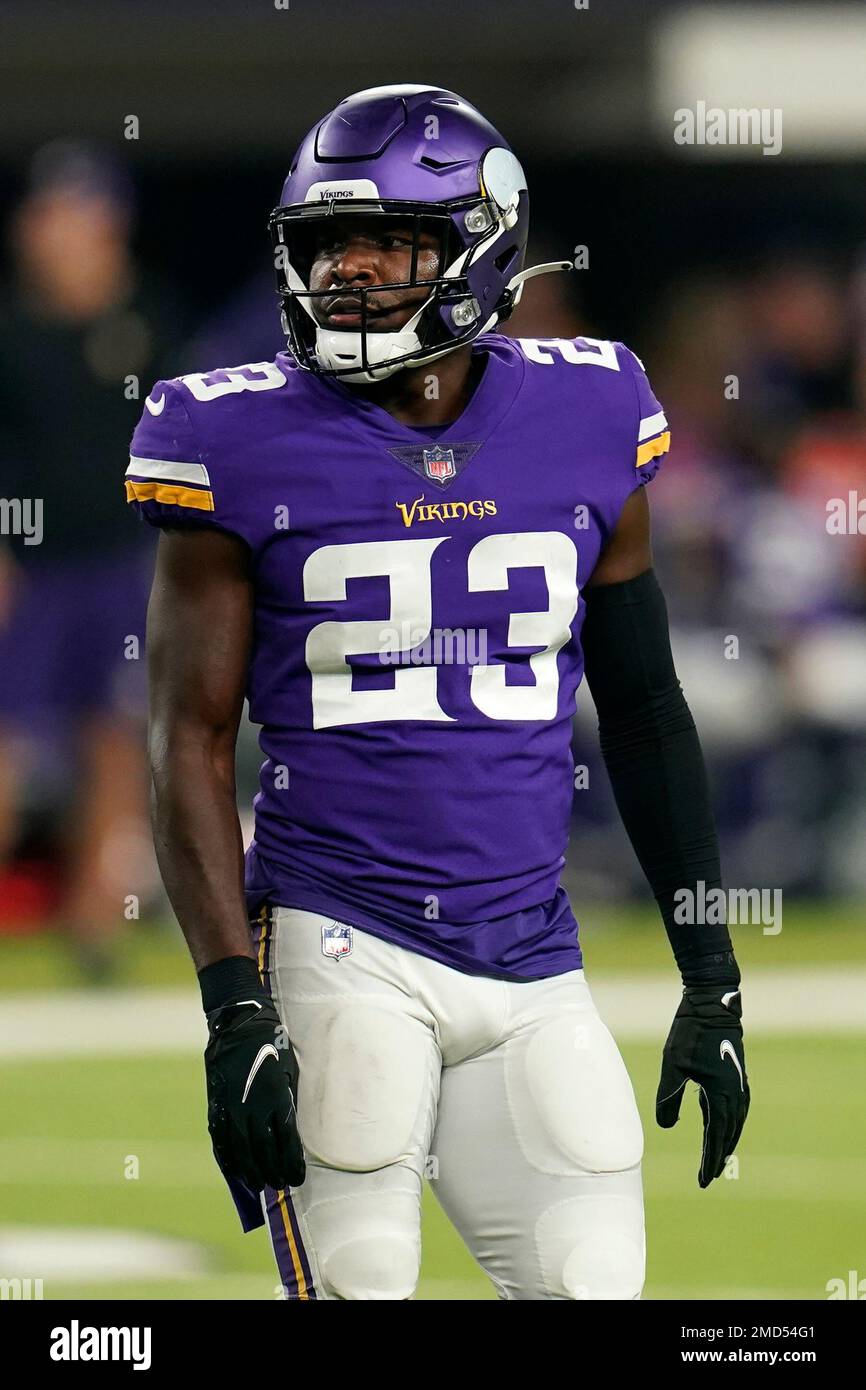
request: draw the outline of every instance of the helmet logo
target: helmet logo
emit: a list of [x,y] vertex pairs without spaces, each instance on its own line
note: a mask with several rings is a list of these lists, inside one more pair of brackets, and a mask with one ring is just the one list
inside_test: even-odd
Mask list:
[[376,199],[380,196],[376,185],[371,179],[356,179],[352,180],[319,181],[311,184],[307,191],[305,202],[316,202],[347,201],[355,199]]
[[482,190],[493,199],[500,209],[506,210],[517,206],[520,191],[527,191],[527,181],[521,165],[511,150],[500,147],[488,150],[481,163],[480,176]]

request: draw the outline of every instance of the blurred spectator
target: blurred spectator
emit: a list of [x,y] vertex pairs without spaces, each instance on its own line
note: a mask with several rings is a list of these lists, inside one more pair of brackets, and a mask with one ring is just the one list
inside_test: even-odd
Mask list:
[[656,559],[669,596],[678,666],[701,732],[716,791],[728,879],[733,883],[771,882],[793,891],[820,893],[861,892],[866,875],[860,835],[866,809],[862,770],[866,756],[866,536],[831,533],[827,523],[830,499],[866,498],[866,424],[860,406],[864,373],[857,321],[863,295],[857,281],[819,256],[778,248],[744,273],[706,272],[681,278],[669,289],[661,314],[648,306],[655,332],[645,350],[652,378],[672,423],[672,456],[653,490]]
[[152,539],[126,509],[122,485],[123,461],[143,398],[182,329],[174,295],[143,273],[131,253],[132,187],[125,169],[107,155],[76,142],[61,141],[41,149],[32,162],[27,188],[10,222],[13,275],[3,294],[0,316],[0,496],[12,502],[0,541],[0,860],[7,898],[22,887],[12,858],[27,849],[42,826],[56,827],[61,867],[56,906],[58,923],[69,929],[84,968],[97,977],[110,966],[112,934],[123,922],[128,897],[147,893],[152,872],[145,816],[145,777],[141,752],[144,709],[144,621]]

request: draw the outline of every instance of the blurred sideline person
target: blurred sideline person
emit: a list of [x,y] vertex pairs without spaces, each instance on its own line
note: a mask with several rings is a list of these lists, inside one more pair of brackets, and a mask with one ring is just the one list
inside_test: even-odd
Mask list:
[[[858,281],[804,246],[794,251],[784,238],[734,270],[687,272],[646,313],[656,384],[677,424],[677,467],[663,471],[653,491],[655,552],[667,575],[675,649],[712,775],[715,808],[730,882],[771,882],[793,897],[862,895],[866,874],[862,847],[865,800],[861,772],[866,744],[866,542],[861,534],[833,534],[827,518],[830,499],[849,500],[866,478],[866,434],[857,392],[864,356],[858,340]],[[633,877],[627,854],[612,854],[599,834],[594,865],[598,881],[618,893]],[[718,652],[726,633],[750,634],[720,682]]]
[[[665,1049],[655,1108],[660,1126],[675,1124],[688,1080],[698,1083],[704,1130],[697,1182],[708,1187],[736,1147],[748,1110],[738,970],[725,921],[675,915],[676,898],[721,885],[719,852],[698,736],[673,667],[664,600],[652,568],[646,487],[669,449],[668,423],[639,360],[625,345],[585,337],[509,339],[500,333],[528,278],[569,264],[523,267],[529,220],[527,182],[514,152],[478,111],[452,92],[409,85],[371,89],[346,99],[303,140],[270,221],[289,351],[272,360],[156,382],[133,438],[126,495],[161,532],[148,621],[155,846],[165,883],[196,965],[210,1036],[205,1056],[211,1137],[246,1230],[267,1223],[288,1299],[401,1300],[413,1297],[420,1268],[420,1199],[424,1176],[503,1300],[639,1299],[645,1275],[641,1124],[629,1077],[586,983],[576,920],[560,881],[573,792],[572,711],[584,672],[598,711],[602,749],[622,818],[658,904],[684,984]],[[235,790],[235,743],[245,692],[264,753],[254,839],[244,862]]]
[[30,169],[28,187],[12,218],[9,236],[15,279],[4,289],[0,333],[0,495],[21,502],[22,531],[0,537],[0,864],[8,866],[32,817],[61,823],[62,891],[57,924],[68,929],[85,972],[98,979],[111,969],[111,937],[124,921],[125,899],[153,885],[146,829],[145,769],[140,751],[144,713],[143,637],[151,546],[108,484],[117,449],[140,409],[133,379],[151,377],[178,331],[177,314],[164,290],[143,277],[131,253],[132,189],[126,170],[110,157],[77,141],[59,141],[37,152]]

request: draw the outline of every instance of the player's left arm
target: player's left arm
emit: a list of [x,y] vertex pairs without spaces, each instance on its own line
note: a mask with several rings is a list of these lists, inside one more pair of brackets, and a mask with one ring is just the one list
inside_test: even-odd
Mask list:
[[656,1104],[656,1119],[663,1128],[676,1123],[686,1082],[691,1078],[699,1086],[705,1136],[698,1179],[702,1188],[719,1176],[737,1143],[748,1112],[750,1096],[743,1051],[739,971],[726,925],[677,923],[677,890],[691,890],[697,902],[700,881],[708,889],[721,886],[720,855],[706,772],[697,731],[675,671],[664,597],[652,567],[649,510],[645,487],[638,487],[627,499],[617,525],[584,591],[586,612],[582,635],[586,677],[598,712],[601,747],[623,823],[657,901],[683,980],[683,996],[665,1046]]

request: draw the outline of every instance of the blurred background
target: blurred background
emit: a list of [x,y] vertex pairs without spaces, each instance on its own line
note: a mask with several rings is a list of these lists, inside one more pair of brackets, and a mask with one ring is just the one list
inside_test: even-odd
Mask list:
[[[648,1137],[649,1297],[826,1297],[826,1281],[866,1267],[862,1178],[866,948],[866,14],[860,5],[646,4],[625,0],[397,4],[397,0],[187,0],[185,6],[61,3],[6,3],[0,73],[0,225],[0,1044],[5,1102],[0,1111],[0,1277],[44,1277],[46,1296],[271,1297],[274,1282],[263,1237],[240,1238],[208,1153],[199,1049],[203,1030],[192,971],[160,890],[146,826],[144,615],[155,538],[125,510],[122,481],[129,438],[155,378],[268,358],[282,347],[265,225],[298,140],[346,93],[379,83],[424,81],[460,90],[503,130],[526,166],[534,212],[529,261],[576,257],[580,270],[533,281],[507,331],[518,336],[623,338],[642,358],[672,426],[672,453],[651,491],[657,567],[669,600],[677,664],[711,767],[728,885],[782,891],[781,931],[743,925],[734,935],[744,971],[755,1101],[737,1173],[698,1194],[696,1112],[667,1136],[653,1129],[654,1073],[678,990],[669,951],[606,786],[589,696],[579,697],[573,748],[587,783],[576,793],[567,873],[592,985],[631,1067]],[[677,143],[675,113],[701,104],[775,112],[782,145]],[[422,1297],[489,1297],[489,1290],[430,1203]],[[259,761],[254,729],[244,728],[239,753],[240,805],[247,824]],[[46,1036],[60,1071],[40,1071]],[[14,512],[14,499],[42,499],[42,510]],[[702,1251],[724,1252],[709,1270]]]

